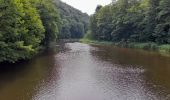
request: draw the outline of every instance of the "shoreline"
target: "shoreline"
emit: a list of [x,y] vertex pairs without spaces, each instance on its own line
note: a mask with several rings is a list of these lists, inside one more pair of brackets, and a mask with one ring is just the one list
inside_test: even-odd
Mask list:
[[82,43],[90,44],[95,45],[112,45],[118,47],[127,48],[136,49],[148,51],[158,52],[160,54],[164,56],[166,56],[170,57],[170,44],[163,44],[161,45],[154,43],[149,42],[147,43],[131,42],[127,43],[128,42],[124,43],[126,42],[119,42],[103,41],[94,40],[86,39],[80,39],[79,41]]

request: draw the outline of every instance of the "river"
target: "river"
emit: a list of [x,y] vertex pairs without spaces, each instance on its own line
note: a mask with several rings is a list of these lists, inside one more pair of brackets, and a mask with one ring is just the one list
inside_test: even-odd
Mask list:
[[159,54],[155,52],[149,51],[140,50],[123,48],[118,48],[113,46],[95,45],[91,45],[75,42],[73,43],[63,43],[55,47],[58,49],[49,50],[42,54],[29,61],[18,64],[12,65],[1,65],[0,74],[0,100],[170,100],[170,57],[166,57]]

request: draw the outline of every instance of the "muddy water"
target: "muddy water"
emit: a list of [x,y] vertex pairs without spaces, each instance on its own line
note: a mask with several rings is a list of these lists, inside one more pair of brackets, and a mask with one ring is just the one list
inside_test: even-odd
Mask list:
[[0,72],[0,100],[170,100],[170,57],[165,57],[155,52],[150,52],[141,50],[118,48],[111,46],[98,46],[79,43],[74,43],[66,43],[59,46],[57,51],[49,51],[39,56],[28,62],[23,63],[14,65],[5,65],[9,67],[7,68],[0,64],[3,67]]

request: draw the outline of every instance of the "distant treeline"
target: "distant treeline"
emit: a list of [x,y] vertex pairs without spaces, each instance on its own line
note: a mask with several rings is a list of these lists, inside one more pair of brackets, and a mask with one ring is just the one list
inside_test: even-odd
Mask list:
[[55,0],[56,7],[57,7],[60,13],[60,16],[62,20],[62,26],[60,32],[62,34],[59,34],[59,38],[65,39],[72,38],[81,38],[85,35],[83,34],[86,33],[88,29],[89,17],[86,13],[82,13],[82,12],[74,8],[69,5],[58,0]]
[[144,43],[151,42],[158,44],[170,44],[170,0],[118,0],[109,5],[103,7],[99,5],[96,9],[96,12],[90,18],[90,29],[86,36],[86,37],[91,39],[108,41],[121,42],[140,42]]
[[[62,38],[81,38],[84,33],[87,30],[86,27],[88,21],[88,17],[86,14],[82,14],[80,11],[76,10],[65,4],[60,2],[62,4],[57,4],[57,0],[56,1],[50,0],[0,0],[0,62],[13,62],[13,63],[19,60],[25,59],[29,59],[39,52],[41,50],[44,48],[48,48],[51,42],[55,42],[59,37]],[[67,10],[69,11],[71,12],[67,12]],[[80,19],[78,18],[81,17]]]

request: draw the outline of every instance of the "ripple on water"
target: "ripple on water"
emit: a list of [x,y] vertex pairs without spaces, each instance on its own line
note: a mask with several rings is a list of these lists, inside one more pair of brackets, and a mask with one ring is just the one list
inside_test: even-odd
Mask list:
[[[145,79],[146,77],[145,75],[147,71],[143,66],[122,64],[116,64],[110,61],[101,59],[100,56],[97,56],[92,53],[96,53],[96,51],[100,50],[100,48],[94,47],[86,44],[76,43],[67,43],[65,46],[68,50],[61,52],[56,55],[55,54],[56,64],[55,66],[61,66],[57,69],[54,71],[58,71],[59,75],[57,75],[59,78],[54,77],[55,79],[52,78],[52,81],[56,81],[53,85],[45,86],[42,91],[37,95],[35,100],[164,100],[169,99],[169,95],[167,95],[167,98],[161,94],[165,92],[163,90],[162,93],[157,93],[159,92],[154,90],[158,88],[158,86],[150,82]],[[160,90],[162,89],[157,89]]]

